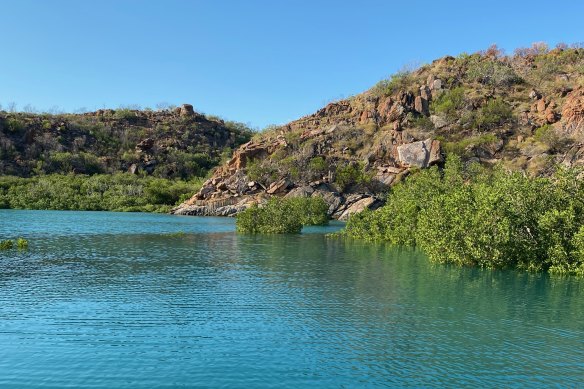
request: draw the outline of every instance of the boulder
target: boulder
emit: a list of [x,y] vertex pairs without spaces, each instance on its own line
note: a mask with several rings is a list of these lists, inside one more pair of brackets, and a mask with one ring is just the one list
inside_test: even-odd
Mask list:
[[582,88],[576,89],[568,94],[562,110],[562,119],[565,132],[580,139],[584,129],[584,87],[580,87]]
[[283,178],[271,184],[268,188],[266,192],[266,193],[270,194],[274,194],[283,192],[292,184],[290,180],[287,178]]
[[141,152],[145,152],[151,150],[153,147],[155,142],[154,139],[150,138],[146,138],[138,143],[135,147],[136,151]]
[[429,139],[425,140],[404,144],[397,147],[398,154],[398,158],[401,164],[405,166],[414,166],[422,168],[425,168],[441,160],[440,145],[440,141]]
[[445,119],[440,116],[436,115],[431,115],[430,118],[431,121],[437,129],[440,129],[447,126],[449,124],[448,123]]
[[138,172],[138,165],[134,163],[135,164],[130,165],[129,169],[128,170],[129,173],[132,174],[137,174]]
[[358,213],[372,206],[377,200],[372,197],[365,197],[355,202],[349,206],[342,213],[339,217],[339,220],[344,221],[348,219],[352,214]]
[[414,107],[415,111],[421,114],[426,115],[429,113],[428,101],[422,97],[421,96],[417,96],[414,101]]
[[179,107],[179,115],[182,116],[192,116],[195,114],[193,106],[190,104],[184,104]]
[[309,197],[314,193],[314,189],[311,186],[308,185],[299,187],[293,189],[284,196],[285,198],[302,197]]

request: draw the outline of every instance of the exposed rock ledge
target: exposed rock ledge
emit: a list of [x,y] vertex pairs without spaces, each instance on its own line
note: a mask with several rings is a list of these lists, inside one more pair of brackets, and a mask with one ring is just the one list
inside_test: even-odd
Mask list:
[[[290,197],[322,197],[329,206],[328,214],[332,219],[346,220],[353,214],[368,209],[375,209],[383,204],[381,191],[352,191],[345,193],[339,192],[328,177],[309,183],[296,183],[285,177],[275,181],[266,188],[257,182],[249,180],[244,171],[247,162],[255,158],[263,158],[271,154],[280,147],[286,147],[284,138],[268,142],[250,142],[240,147],[229,162],[217,170],[212,178],[206,181],[199,192],[190,199],[173,210],[172,213],[178,215],[205,216],[234,216],[254,204],[266,202],[271,196]],[[441,161],[440,141],[427,139],[426,140],[402,144],[395,148],[396,164],[378,164],[375,168],[377,173],[374,177],[375,184],[381,188],[386,188],[397,182],[408,173],[410,166],[424,168]]]

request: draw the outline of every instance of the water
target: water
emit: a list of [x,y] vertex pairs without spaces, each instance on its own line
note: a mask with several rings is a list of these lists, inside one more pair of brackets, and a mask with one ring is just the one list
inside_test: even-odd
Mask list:
[[578,386],[584,384],[584,281],[575,278],[555,279],[542,275],[433,266],[422,254],[375,245],[325,239],[323,232],[337,230],[339,225],[309,229],[299,236],[237,236],[232,219],[140,214],[38,211],[0,211],[0,238],[24,236],[30,240],[29,251],[0,253],[0,388],[168,388],[179,387],[212,388],[344,388],[413,386],[420,387],[505,387]]

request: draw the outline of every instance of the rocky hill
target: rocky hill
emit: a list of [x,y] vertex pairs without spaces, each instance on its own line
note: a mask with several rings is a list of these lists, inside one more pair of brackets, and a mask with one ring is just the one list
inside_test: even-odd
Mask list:
[[186,104],[175,109],[156,111],[120,109],[116,110],[102,110],[81,114],[62,114],[56,115],[24,113],[11,113],[0,111],[0,175],[12,175],[24,177],[53,173],[81,173],[86,174],[127,172],[167,178],[179,178],[186,179],[196,176],[204,176],[208,170],[218,165],[222,159],[228,159],[233,149],[250,140],[252,131],[240,123],[228,122],[196,113],[191,105]]
[[193,197],[175,209],[173,213],[188,215],[233,215],[254,203],[261,202],[270,196],[322,196],[329,205],[329,214],[334,218],[345,219],[352,213],[382,205],[384,192],[417,169],[441,163],[449,152],[459,154],[466,161],[492,166],[499,164],[509,169],[522,170],[531,175],[546,175],[558,164],[577,166],[584,164],[584,48],[561,45],[551,50],[543,44],[536,44],[529,48],[519,49],[512,55],[506,56],[494,46],[483,52],[444,57],[413,71],[400,72],[359,95],[330,104],[313,114],[257,135],[238,149],[231,160],[216,169],[213,175]]

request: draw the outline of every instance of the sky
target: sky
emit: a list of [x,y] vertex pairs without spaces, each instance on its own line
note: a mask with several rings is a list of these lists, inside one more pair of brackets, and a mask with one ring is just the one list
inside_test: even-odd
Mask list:
[[475,52],[495,44],[509,52],[542,40],[553,46],[560,42],[575,43],[584,41],[584,1],[514,1],[510,0],[468,1],[314,0],[206,0],[102,0],[98,1],[68,0],[0,0],[0,102],[5,110],[12,101],[22,110],[27,105],[41,111],[56,110],[71,112],[128,106],[155,107],[161,103],[177,104],[190,103],[200,112],[246,123],[259,129],[271,124],[282,124],[314,112],[331,101],[360,93],[405,66],[422,65],[442,56]]

